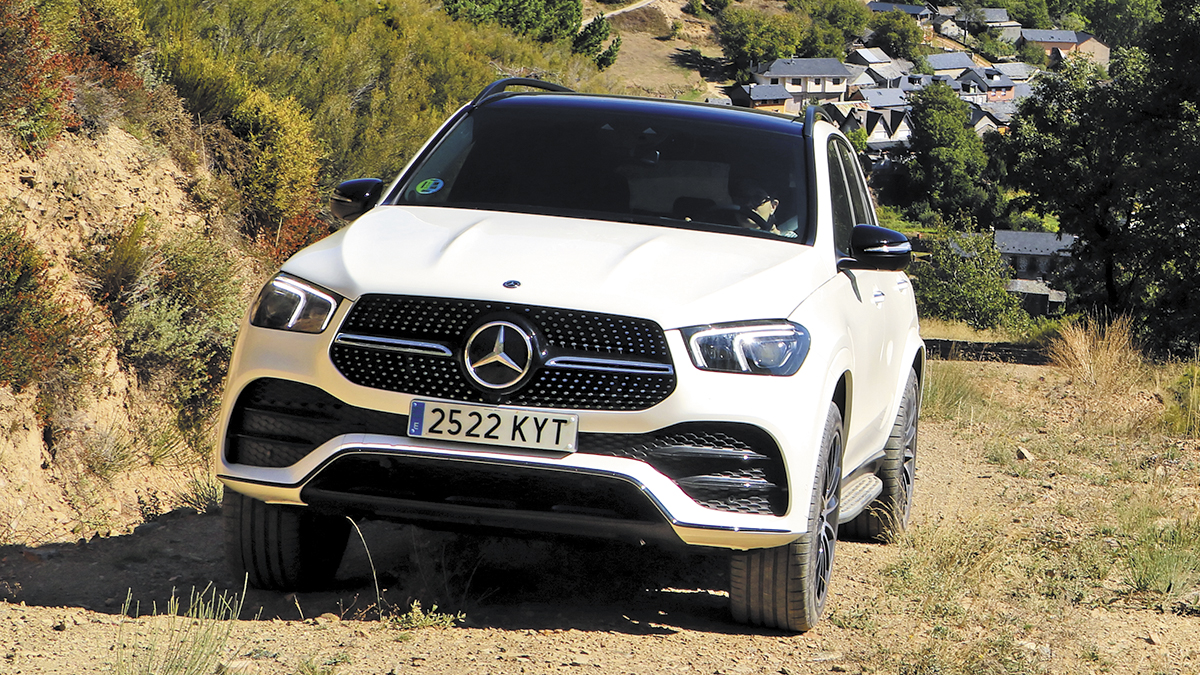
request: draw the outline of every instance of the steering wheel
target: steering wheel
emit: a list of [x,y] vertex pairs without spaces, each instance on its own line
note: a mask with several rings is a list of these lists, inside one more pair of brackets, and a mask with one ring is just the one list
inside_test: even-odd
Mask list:
[[713,214],[728,217],[732,214],[735,220],[734,224],[741,226],[741,223],[736,222],[736,217],[742,217],[752,222],[757,230],[770,231],[771,227],[764,218],[752,209],[738,204],[718,204],[705,209],[696,219],[708,222],[714,222]]

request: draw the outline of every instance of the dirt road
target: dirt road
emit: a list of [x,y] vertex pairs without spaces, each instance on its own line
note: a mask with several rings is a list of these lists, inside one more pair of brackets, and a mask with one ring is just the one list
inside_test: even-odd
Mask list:
[[[728,613],[724,560],[637,548],[473,538],[373,523],[363,527],[385,600],[404,610],[414,598],[466,616],[456,628],[403,631],[377,620],[355,618],[376,601],[370,563],[361,543],[353,540],[335,592],[290,594],[250,591],[223,658],[228,671],[256,673],[595,673],[719,673],[936,672],[919,668],[938,649],[979,648],[982,665],[1004,663],[1007,673],[1151,672],[1200,673],[1200,619],[1128,606],[1023,600],[1016,594],[968,594],[956,605],[965,609],[941,618],[888,589],[904,546],[840,541],[827,619],[808,634],[794,635],[733,625]],[[222,568],[220,516],[175,513],[141,525],[130,535],[94,539],[86,544],[0,548],[0,661],[0,673],[108,673],[118,655],[153,644],[157,624],[146,619],[122,622],[120,610],[128,592],[146,614],[152,605],[163,608],[173,589],[182,595],[210,584],[235,593],[242,585]],[[965,512],[986,513],[1025,527],[1083,500],[1105,495],[1040,469],[1023,476],[1007,474],[983,459],[985,444],[997,439],[966,420],[923,422],[914,531],[928,533]],[[1045,418],[1054,419],[1054,372],[1048,368],[978,364],[979,375],[1001,395],[1046,406]],[[997,573],[1021,574],[1018,564],[1002,563]],[[128,648],[118,648],[118,627]]]

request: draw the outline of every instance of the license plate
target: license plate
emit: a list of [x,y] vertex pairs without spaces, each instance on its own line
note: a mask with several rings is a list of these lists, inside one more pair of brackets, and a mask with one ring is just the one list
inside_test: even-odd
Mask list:
[[579,416],[567,414],[551,414],[529,410],[443,403],[431,401],[413,400],[410,409],[409,436],[503,446],[567,452],[575,452]]

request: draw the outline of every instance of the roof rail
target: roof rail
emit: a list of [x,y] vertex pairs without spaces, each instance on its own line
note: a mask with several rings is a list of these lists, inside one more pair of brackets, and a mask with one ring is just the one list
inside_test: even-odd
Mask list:
[[540,89],[552,92],[569,92],[573,94],[573,90],[558,84],[531,78],[505,78],[491,83],[480,92],[471,103],[471,107],[476,107],[484,100],[494,95],[504,92],[509,86],[522,86]]

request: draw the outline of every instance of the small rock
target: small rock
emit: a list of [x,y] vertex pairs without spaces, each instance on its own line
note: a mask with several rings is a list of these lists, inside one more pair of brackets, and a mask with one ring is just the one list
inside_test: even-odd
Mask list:
[[1021,446],[1017,446],[1016,451],[1016,456],[1018,460],[1029,461],[1036,461],[1036,455],[1026,448]]
[[810,658],[811,661],[816,662],[820,662],[835,661],[843,658],[843,654],[840,652],[820,652]]
[[1150,632],[1146,638],[1147,642],[1152,645],[1159,645],[1163,644],[1163,638],[1161,635],[1154,632]]
[[1108,546],[1111,550],[1116,550],[1120,548],[1120,544],[1117,539],[1111,537],[1107,537],[1102,540],[1104,544]]
[[1017,643],[1019,647],[1027,650],[1040,657],[1048,659],[1051,657],[1052,653],[1051,647],[1047,644],[1039,644],[1029,641]]

